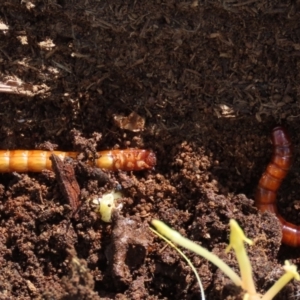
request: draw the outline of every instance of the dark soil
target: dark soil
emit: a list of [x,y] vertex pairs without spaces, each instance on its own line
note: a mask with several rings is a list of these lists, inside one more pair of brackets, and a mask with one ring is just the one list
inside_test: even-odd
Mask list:
[[[252,201],[259,179],[270,159],[272,148],[269,137],[273,126],[283,124],[290,133],[295,149],[295,162],[278,195],[279,210],[286,219],[300,225],[300,154],[300,105],[300,5],[298,0],[260,1],[176,1],[172,0],[142,1],[0,0],[0,50],[1,112],[0,149],[43,149],[78,150],[84,154],[98,150],[130,147],[152,149],[158,157],[155,170],[136,172],[106,172],[100,181],[91,175],[92,171],[75,168],[83,202],[76,216],[53,172],[29,173],[6,173],[0,175],[0,275],[0,299],[199,299],[199,288],[191,270],[177,253],[149,231],[148,226],[153,217],[162,220],[183,234],[219,255],[238,272],[234,255],[224,253],[229,237],[228,220],[235,218],[255,245],[248,249],[258,291],[264,293],[282,274],[282,266],[287,259],[300,267],[300,249],[280,245],[281,233],[276,217],[270,213],[260,214]],[[242,294],[220,271],[200,257],[186,252],[200,274],[208,299],[240,299]],[[86,200],[111,189],[113,183],[118,183],[124,196],[122,210],[111,224],[104,223]],[[133,112],[144,118],[146,122],[143,131],[124,130],[114,119]],[[300,283],[292,281],[276,299],[300,299]]]

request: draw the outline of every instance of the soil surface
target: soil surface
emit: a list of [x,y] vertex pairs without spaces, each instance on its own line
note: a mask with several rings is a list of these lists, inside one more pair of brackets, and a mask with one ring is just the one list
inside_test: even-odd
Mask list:
[[[257,291],[264,294],[282,274],[282,266],[286,259],[300,267],[300,249],[282,246],[280,226],[274,214],[258,212],[252,200],[260,177],[270,160],[272,149],[270,134],[273,127],[279,124],[284,125],[290,133],[295,151],[294,165],[278,193],[278,210],[289,221],[300,225],[300,132],[300,21],[300,4],[298,0],[258,1],[177,0],[135,1],[0,0],[0,92],[1,104],[0,149],[37,149],[79,151],[78,161],[72,162],[80,192],[80,209],[74,214],[74,204],[63,191],[61,178],[50,171],[35,173],[0,173],[0,299],[199,299],[199,289],[193,273],[179,254],[150,232],[149,225],[153,218],[162,220],[181,233],[217,254],[238,272],[238,267],[234,254],[224,254],[229,236],[229,219],[235,218],[249,237],[255,241],[254,246],[247,248],[252,264]],[[101,176],[91,168],[85,167],[85,157],[98,150],[131,148],[153,149],[157,157],[156,169],[136,172],[105,172]],[[201,277],[207,299],[240,299],[244,295],[215,266],[185,250]],[[115,214],[112,223],[104,223],[88,200],[99,196],[116,187],[122,192],[122,210]],[[300,282],[292,281],[276,299],[300,299]]]

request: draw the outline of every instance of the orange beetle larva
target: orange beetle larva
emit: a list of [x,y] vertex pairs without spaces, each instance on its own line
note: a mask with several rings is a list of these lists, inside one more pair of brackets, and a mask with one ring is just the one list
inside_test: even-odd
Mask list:
[[298,226],[286,221],[278,212],[276,201],[277,192],[283,180],[286,176],[292,164],[292,146],[290,138],[285,129],[281,127],[275,127],[272,132],[273,154],[271,161],[268,165],[266,170],[262,176],[259,182],[255,197],[255,203],[259,210],[264,211],[268,211],[275,213],[282,227],[282,243],[286,244],[290,246],[299,247],[300,245],[300,226]]
[[[65,157],[76,158],[79,153],[75,152],[49,151],[37,150],[0,150],[0,172],[40,172],[45,169],[52,170],[52,164],[49,158],[52,154],[59,156],[62,161]],[[128,149],[122,150],[101,151],[97,153],[99,158],[96,158],[94,162],[90,161],[89,163],[97,167],[113,171],[119,170],[130,171],[137,171],[145,169],[152,169],[156,163],[156,157],[153,151],[140,149]]]

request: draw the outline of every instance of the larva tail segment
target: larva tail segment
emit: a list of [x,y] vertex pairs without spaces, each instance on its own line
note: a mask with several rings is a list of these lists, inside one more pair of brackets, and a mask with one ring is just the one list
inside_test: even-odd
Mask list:
[[52,170],[52,164],[49,158],[52,153],[58,156],[62,161],[65,157],[69,157],[76,158],[77,153],[73,152],[51,151],[35,150],[0,150],[0,172],[40,172],[45,169]]

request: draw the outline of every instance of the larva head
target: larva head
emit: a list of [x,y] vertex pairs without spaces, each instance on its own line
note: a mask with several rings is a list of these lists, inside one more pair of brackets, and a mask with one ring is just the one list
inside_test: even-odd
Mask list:
[[157,161],[155,153],[151,151],[147,151],[147,156],[145,158],[145,163],[150,167],[148,168],[152,168],[156,165],[156,161]]
[[291,141],[289,136],[287,132],[283,127],[279,126],[277,127],[275,127],[272,131],[272,142],[274,146],[278,146],[280,147],[287,146],[291,145]]

